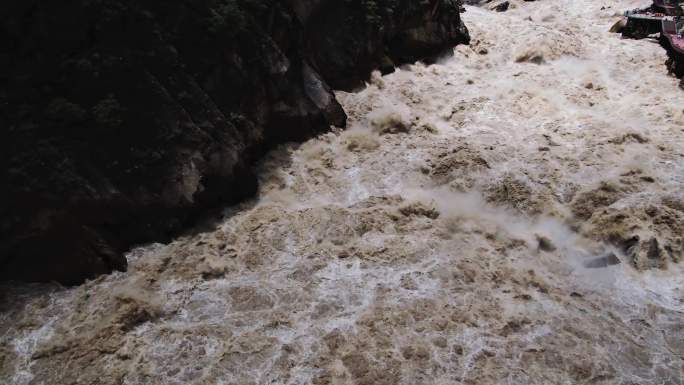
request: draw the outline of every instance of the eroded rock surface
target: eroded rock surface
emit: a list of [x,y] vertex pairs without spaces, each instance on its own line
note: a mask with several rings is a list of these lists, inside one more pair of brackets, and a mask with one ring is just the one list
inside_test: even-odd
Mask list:
[[320,1],[226,0],[164,2],[152,1],[74,1],[59,4],[34,1],[4,1],[0,8],[0,79],[5,86],[0,91],[0,186],[0,280],[59,281],[70,285],[109,271],[126,269],[123,253],[136,243],[167,240],[206,208],[241,200],[256,193],[256,178],[251,167],[256,159],[277,143],[305,140],[334,126],[344,126],[346,117],[330,88],[349,88],[363,84],[373,69],[391,70],[394,65],[433,57],[469,39],[459,15],[459,1],[443,0]]

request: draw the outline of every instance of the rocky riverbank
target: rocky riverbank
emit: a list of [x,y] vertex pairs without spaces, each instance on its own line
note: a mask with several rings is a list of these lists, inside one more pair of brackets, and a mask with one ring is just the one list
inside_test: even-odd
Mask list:
[[123,253],[136,243],[167,240],[209,207],[235,202],[255,193],[258,186],[251,165],[277,143],[305,140],[334,126],[345,126],[346,116],[330,88],[353,88],[367,79],[374,68],[390,71],[393,65],[432,57],[470,38],[459,14],[459,0],[406,1],[402,0],[356,1],[316,0],[223,0],[163,2],[150,1],[84,0],[56,3],[34,1],[9,1],[0,5],[0,40],[8,42],[0,48],[0,78],[7,86],[0,89],[0,185],[0,278],[4,280],[57,281],[72,285],[99,274],[127,268]]
[[663,38],[661,40],[661,44],[667,52],[668,58],[665,64],[667,66],[669,73],[681,79],[680,84],[680,88],[684,89],[684,79],[682,79],[684,76],[684,55],[674,49],[673,48],[667,39]]
[[472,44],[456,46],[453,57],[428,65],[408,65],[387,76],[374,75],[363,91],[335,93],[348,116],[347,130],[334,130],[300,144],[282,144],[262,158],[257,174],[260,186],[257,196],[225,210],[225,218],[198,233],[181,236],[166,244],[150,244],[127,253],[128,271],[108,274],[70,288],[47,284],[0,284],[0,384],[252,385],[581,384],[680,384],[684,351],[684,124],[684,95],[665,69],[666,52],[651,40],[626,41],[608,31],[618,10],[633,8],[636,0],[546,0],[533,3],[513,0],[507,12],[493,12],[487,7],[468,7],[463,17],[473,35]]

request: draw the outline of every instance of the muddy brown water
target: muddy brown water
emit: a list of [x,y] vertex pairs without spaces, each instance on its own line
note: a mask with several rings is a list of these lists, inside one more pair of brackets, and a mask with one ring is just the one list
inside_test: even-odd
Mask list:
[[[338,95],[350,117],[350,127],[295,146],[285,146],[272,152],[261,166],[261,191],[254,201],[226,209],[226,219],[210,231],[178,239],[167,245],[147,245],[128,254],[130,269],[69,289],[34,285],[6,288],[0,319],[0,383],[12,384],[684,384],[684,277],[682,269],[684,222],[684,95],[664,69],[665,53],[653,40],[627,41],[607,32],[622,11],[642,5],[636,1],[545,0],[530,2],[514,1],[504,14],[469,6],[464,16],[474,41],[433,66],[414,64],[385,77],[376,76],[364,91]],[[609,254],[610,262],[593,263]]]

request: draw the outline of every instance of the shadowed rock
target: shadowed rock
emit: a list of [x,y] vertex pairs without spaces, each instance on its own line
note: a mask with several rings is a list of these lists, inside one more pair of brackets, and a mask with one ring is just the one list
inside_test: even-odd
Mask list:
[[225,0],[162,2],[146,0],[136,2],[75,0],[60,4],[31,0],[3,2],[0,8],[0,79],[5,86],[0,91],[0,242],[0,280],[58,281],[71,285],[103,273],[127,268],[122,253],[138,242],[165,241],[192,222],[203,209],[235,202],[256,193],[256,179],[250,166],[270,147],[288,141],[301,141],[328,130],[331,125],[344,126],[346,117],[330,88],[352,88],[368,78],[372,69],[434,56],[469,38],[459,15],[459,1],[435,0],[425,1]]

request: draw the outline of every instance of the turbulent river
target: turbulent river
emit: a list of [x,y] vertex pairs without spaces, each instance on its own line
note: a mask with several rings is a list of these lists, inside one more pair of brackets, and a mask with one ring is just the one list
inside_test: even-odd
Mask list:
[[255,200],[227,209],[219,222],[169,244],[144,246],[129,253],[129,272],[109,275],[70,290],[50,285],[4,286],[0,311],[0,384],[16,384],[523,384],[684,384],[684,231],[684,94],[665,70],[666,53],[654,40],[628,41],[607,31],[623,10],[645,5],[638,1],[542,0],[535,2],[514,1],[504,14],[469,6],[463,16],[473,39],[471,46],[458,46],[452,56],[430,66],[416,63],[385,77],[375,76],[363,91],[337,94],[350,117],[349,128],[273,151],[260,166],[261,189]]

